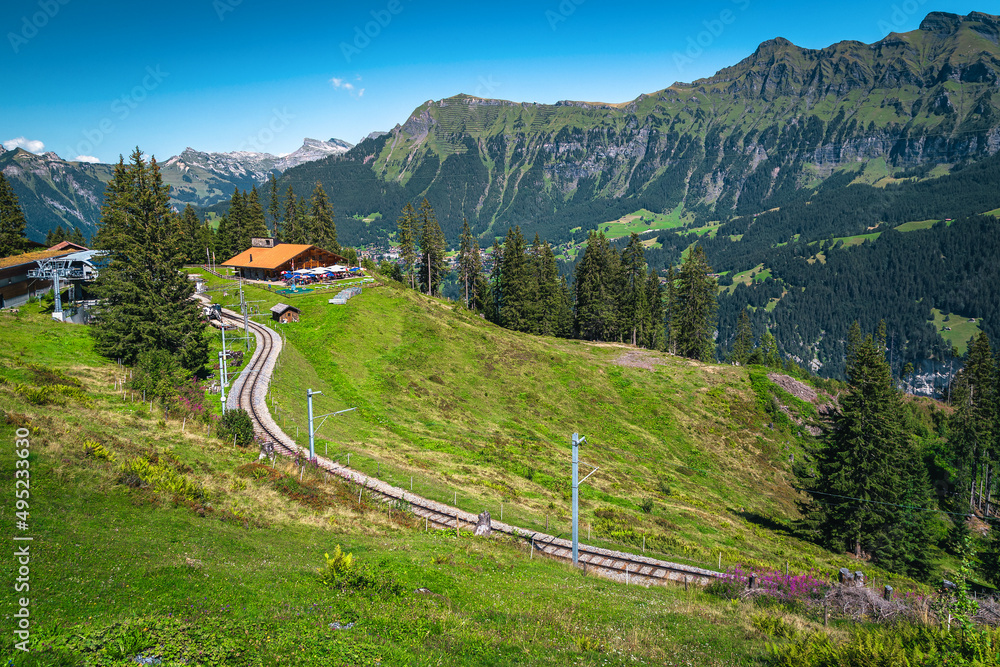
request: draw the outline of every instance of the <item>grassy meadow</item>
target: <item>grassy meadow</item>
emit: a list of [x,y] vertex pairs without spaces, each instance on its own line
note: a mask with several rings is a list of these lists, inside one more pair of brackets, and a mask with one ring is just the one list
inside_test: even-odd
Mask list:
[[[753,601],[729,600],[693,588],[625,586],[531,554],[524,542],[426,530],[403,506],[386,506],[351,486],[280,458],[273,463],[219,439],[203,421],[189,421],[115,390],[117,367],[96,355],[85,327],[55,323],[34,305],[4,320],[0,348],[0,437],[13,444],[18,427],[31,432],[30,563],[31,654],[15,650],[11,622],[19,602],[11,592],[2,601],[7,625],[0,648],[5,665],[131,665],[140,657],[155,657],[164,665],[635,665],[767,665],[772,632]],[[306,443],[304,389],[322,390],[315,412],[359,408],[325,422],[317,439],[319,452],[429,497],[541,531],[568,536],[570,433],[587,435],[581,459],[601,468],[580,490],[583,541],[636,551],[706,567],[745,565],[814,572],[825,580],[841,565],[858,565],[797,539],[791,526],[799,496],[791,487],[790,454],[801,458],[815,407],[778,389],[761,370],[702,364],[622,346],[531,337],[499,329],[455,305],[382,284],[339,306],[328,305],[326,291],[282,298],[257,287],[247,287],[248,300],[290,301],[302,309],[302,322],[279,327],[287,341],[272,387],[274,412],[289,434]],[[847,625],[822,629],[816,610],[777,611],[800,632],[820,631],[843,639]],[[355,559],[349,574],[324,582],[316,572],[339,545]],[[15,449],[3,447],[0,464],[13,481]],[[914,585],[866,567],[870,575],[904,590]],[[12,583],[18,564],[7,557],[4,576]],[[13,501],[3,509],[9,526],[15,521]],[[209,293],[231,304],[233,291]]]

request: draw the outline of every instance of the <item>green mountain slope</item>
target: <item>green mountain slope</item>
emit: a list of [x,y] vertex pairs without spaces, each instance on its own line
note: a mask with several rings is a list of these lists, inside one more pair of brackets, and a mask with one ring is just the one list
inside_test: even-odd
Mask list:
[[[446,233],[452,238],[466,216],[481,234],[502,233],[508,225],[519,224],[553,242],[567,240],[573,227],[591,228],[642,208],[664,213],[682,203],[705,219],[760,212],[792,201],[834,173],[866,160],[884,160],[893,173],[910,168],[979,160],[1000,150],[1000,99],[995,94],[1000,75],[1000,18],[975,12],[965,17],[932,12],[915,32],[890,35],[876,43],[842,42],[820,50],[802,49],[781,38],[764,42],[751,56],[709,78],[671,86],[623,104],[562,102],[552,105],[485,99],[464,95],[425,103],[391,133],[363,142],[343,159],[333,159],[285,175],[298,192],[317,175],[330,187],[335,207],[347,214],[395,211],[396,199],[426,196],[435,204]],[[360,162],[375,176],[347,193],[337,184],[338,172]],[[397,184],[402,190],[386,200],[378,182]]]
[[[343,307],[328,305],[325,291],[294,298],[302,313],[299,324],[281,328],[288,339],[272,391],[280,425],[301,444],[308,445],[305,389],[324,391],[314,402],[317,415],[354,407],[359,410],[327,420],[318,434],[317,451],[364,471],[430,498],[477,512],[483,509],[525,528],[565,535],[569,532],[570,435],[576,431],[588,437],[582,459],[602,469],[581,488],[582,533],[598,544],[628,548],[707,567],[744,560],[778,565],[787,560],[805,569],[837,557],[760,525],[785,526],[797,513],[790,458],[803,463],[803,446],[812,439],[805,431],[817,417],[817,405],[795,401],[772,385],[763,372],[750,376],[744,368],[703,364],[624,346],[534,337],[497,328],[456,305],[430,299],[403,288],[370,288]],[[274,294],[250,287],[247,298],[275,302]],[[775,406],[775,399],[791,408],[795,421]]]

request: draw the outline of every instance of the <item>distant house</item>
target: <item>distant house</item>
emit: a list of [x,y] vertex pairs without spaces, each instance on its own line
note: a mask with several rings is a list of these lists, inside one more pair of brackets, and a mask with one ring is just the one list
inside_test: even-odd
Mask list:
[[282,323],[297,322],[299,321],[299,309],[293,306],[281,303],[278,303],[270,309],[271,314],[274,321]]
[[252,247],[220,265],[236,269],[238,275],[251,280],[280,280],[281,272],[347,263],[346,258],[312,245],[279,243],[269,247]]
[[53,246],[47,249],[50,251],[59,251],[76,252],[89,250],[86,247],[69,241],[64,240]]

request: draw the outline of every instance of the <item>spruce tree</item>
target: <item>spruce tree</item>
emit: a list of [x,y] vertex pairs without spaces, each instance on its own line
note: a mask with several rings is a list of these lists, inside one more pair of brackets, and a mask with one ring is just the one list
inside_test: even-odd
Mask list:
[[417,214],[417,226],[420,231],[419,237],[421,270],[421,278],[426,280],[427,295],[439,294],[441,280],[445,265],[446,241],[433,209],[425,197]]
[[230,200],[230,204],[227,214],[228,220],[226,254],[226,260],[250,248],[250,238],[248,220],[244,197],[239,189],[235,188]]
[[539,250],[537,282],[538,288],[539,319],[536,331],[540,334],[550,336],[558,336],[564,327],[567,315],[572,318],[571,308],[564,289],[564,283],[559,274],[555,257],[549,242],[541,243]]
[[283,224],[277,238],[282,242],[295,244],[299,243],[298,237],[300,228],[296,198],[292,186],[288,186],[286,193],[284,218]]
[[647,336],[647,331],[651,326],[647,284],[646,265],[644,250],[637,234],[632,233],[622,257],[622,264],[624,288],[622,303],[622,317],[623,331],[633,346],[638,346]]
[[665,349],[666,343],[664,292],[659,279],[655,271],[649,270],[646,281],[647,301],[649,305],[649,317],[650,327],[642,344],[646,348],[658,350]]
[[840,400],[840,413],[835,416],[833,430],[820,455],[815,487],[810,491],[817,505],[812,512],[822,539],[834,551],[850,550],[859,558],[866,554],[887,567],[912,575],[926,572],[929,559],[929,513],[921,510],[931,501],[926,471],[906,432],[901,400],[885,357],[884,322],[878,336],[858,337],[859,327],[854,326],[849,342],[848,380],[851,391]]
[[949,444],[957,459],[958,483],[966,492],[958,495],[968,500],[966,507],[974,511],[982,506],[982,499],[976,500],[976,491],[984,462],[991,464],[995,460],[998,400],[997,389],[997,371],[988,336],[984,331],[970,345],[964,367],[959,371],[953,382],[953,403],[955,411],[950,421]]
[[525,241],[519,226],[508,229],[503,248],[503,257],[498,282],[499,322],[503,327],[517,331],[530,332],[532,323],[528,305],[534,298],[529,292],[529,269],[525,252]]
[[321,183],[317,180],[310,203],[310,213],[312,229],[312,238],[311,243],[332,253],[341,254],[341,249],[337,239],[337,232],[334,220],[334,214]]
[[281,209],[279,200],[277,183],[273,171],[269,175],[269,193],[268,212],[270,219],[270,227],[273,238],[279,239],[281,234],[281,224],[280,215]]
[[259,194],[254,185],[248,194],[244,193],[247,219],[246,220],[246,248],[251,247],[251,238],[266,238],[270,236],[270,232],[267,226],[264,211],[260,201]]
[[86,246],[86,240],[82,231],[79,226],[74,226],[73,231],[69,235],[67,240],[75,244],[82,246]]
[[616,298],[611,273],[616,269],[618,264],[604,234],[591,231],[582,256],[576,268],[575,292],[576,316],[575,328],[579,337],[588,340],[612,340],[616,329]]
[[26,227],[26,221],[15,192],[0,170],[0,258],[18,254],[24,251],[27,240],[24,236]]
[[702,247],[698,244],[690,253],[678,272],[676,289],[671,306],[671,335],[676,345],[677,354],[702,361],[708,361],[713,357],[714,349],[715,320],[717,307],[717,283],[710,275],[711,271]]
[[477,238],[471,232],[467,219],[463,219],[463,228],[461,233],[458,263],[460,275],[464,290],[464,300],[467,308],[476,309],[477,297],[476,293],[482,269],[480,251]]
[[95,310],[95,324],[90,328],[98,352],[111,359],[120,359],[131,365],[145,352],[163,350],[173,355],[181,366],[190,371],[200,371],[206,362],[208,346],[198,304],[190,298],[194,291],[194,283],[179,271],[183,262],[177,239],[180,229],[169,214],[169,187],[163,184],[159,166],[153,158],[147,163],[137,147],[127,165],[122,158],[114,169],[113,177],[106,187],[100,228],[97,235],[101,248],[108,251],[107,262],[93,286],[101,302]]
[[180,238],[182,251],[182,258],[185,263],[199,263],[204,256],[204,248],[201,242],[203,240],[202,231],[203,226],[192,206],[188,204],[181,215],[180,224],[182,233]]
[[401,215],[397,221],[397,237],[400,247],[400,253],[403,260],[411,288],[415,288],[414,281],[414,270],[416,259],[415,243],[417,220],[415,211],[411,203],[407,203],[404,207]]
[[777,346],[776,340],[770,330],[767,330],[762,337],[760,346],[763,365],[773,368],[781,368],[781,358]]
[[742,365],[746,364],[749,357],[753,349],[754,342],[752,325],[746,308],[741,311],[738,319],[736,337],[729,356],[730,361]]

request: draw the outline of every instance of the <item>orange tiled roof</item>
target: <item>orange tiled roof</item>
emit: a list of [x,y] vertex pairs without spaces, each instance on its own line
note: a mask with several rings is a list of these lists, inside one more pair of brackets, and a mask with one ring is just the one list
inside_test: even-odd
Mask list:
[[222,266],[269,269],[275,269],[310,249],[312,245],[302,244],[287,244],[283,243],[270,248],[253,247],[222,263]]
[[[222,263],[221,266],[237,267],[242,268],[276,269],[309,250],[315,246],[304,244],[292,244],[282,243],[270,248],[253,247]],[[335,259],[344,260],[341,256],[316,248],[330,255]]]

